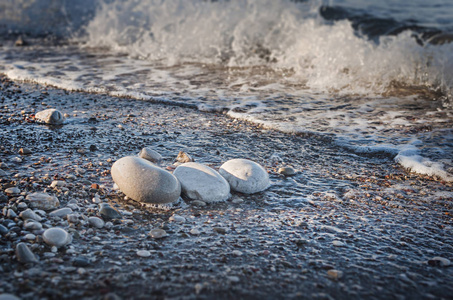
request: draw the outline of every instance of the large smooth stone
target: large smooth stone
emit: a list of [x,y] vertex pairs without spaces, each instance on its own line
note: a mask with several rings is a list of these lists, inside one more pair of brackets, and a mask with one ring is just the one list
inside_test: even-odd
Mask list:
[[45,193],[35,193],[27,195],[26,199],[30,201],[30,205],[32,208],[36,208],[44,210],[50,210],[55,209],[60,206],[58,205],[60,204],[58,198],[54,196],[51,196]]
[[214,202],[228,200],[230,193],[230,187],[228,183],[218,172],[207,166],[194,162],[188,162],[177,167],[173,173],[181,184],[182,193],[188,198],[192,200],[201,200],[205,202]]
[[174,202],[178,200],[181,192],[181,187],[179,182],[175,176],[168,172],[156,166],[150,162],[141,158],[128,156],[120,159],[114,163],[111,170],[111,174],[114,181],[123,193],[134,200],[147,203],[160,204],[164,204]]
[[39,112],[35,114],[35,119],[39,122],[48,124],[57,125],[63,124],[65,120],[65,118],[61,112],[55,109],[48,109]]
[[228,182],[232,190],[243,193],[247,194],[251,194],[263,191],[264,190],[269,187],[270,183],[269,180],[269,176],[266,170],[260,165],[252,161],[245,159],[233,159],[226,162],[220,167],[219,172]]
[[45,231],[44,232],[42,236],[44,241],[45,242],[49,245],[52,246],[61,247],[71,243],[73,237],[69,234],[63,229],[56,227],[52,228],[50,228]]

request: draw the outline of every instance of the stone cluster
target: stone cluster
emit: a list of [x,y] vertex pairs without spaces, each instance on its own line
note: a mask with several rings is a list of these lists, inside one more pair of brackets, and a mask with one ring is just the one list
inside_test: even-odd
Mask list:
[[[230,197],[230,191],[248,194],[258,193],[268,188],[270,184],[268,172],[260,165],[247,159],[233,159],[226,162],[217,171],[210,167],[193,161],[190,155],[180,151],[176,160],[177,167],[172,173],[156,165],[163,159],[155,150],[145,148],[139,153],[139,157],[128,156],[120,159],[114,163],[111,169],[111,174],[115,183],[127,197],[140,202],[154,204],[169,204],[177,201],[181,195],[187,200],[200,201],[206,203],[224,201]],[[191,158],[184,160],[180,158]]]

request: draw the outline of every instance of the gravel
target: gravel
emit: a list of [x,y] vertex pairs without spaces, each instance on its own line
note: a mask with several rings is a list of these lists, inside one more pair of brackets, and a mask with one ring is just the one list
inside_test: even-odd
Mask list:
[[[407,173],[387,155],[357,154],[341,148],[327,136],[286,134],[228,118],[220,113],[203,113],[188,109],[104,96],[61,91],[30,84],[18,84],[1,77],[0,102],[0,168],[9,173],[0,177],[0,295],[9,294],[25,299],[142,299],[185,298],[189,299],[276,298],[394,299],[449,298],[452,294],[453,184],[432,176]],[[180,151],[191,154],[196,161],[216,170],[227,160],[242,157],[257,162],[268,170],[271,186],[263,192],[251,195],[234,192],[228,201],[216,203],[182,200],[167,206],[146,205],[132,200],[114,188],[110,172],[113,162],[124,156],[134,155],[146,145],[162,154],[161,167],[171,172],[175,169],[174,159]],[[57,127],[33,123],[32,113],[58,106],[68,115],[65,125]],[[63,245],[46,244],[44,232],[58,227],[66,232]],[[16,249],[22,242],[33,254],[39,263],[23,263],[17,260]],[[29,208],[43,229],[28,229],[22,214]],[[73,212],[65,218],[49,216],[51,211],[61,207],[71,207]],[[298,172],[292,176],[283,176],[278,169],[290,165]],[[91,226],[89,219],[102,216],[106,224],[101,228]],[[20,148],[30,149],[31,153],[14,163]],[[40,193],[48,205],[35,205],[36,193]],[[19,188],[19,193],[7,193],[7,188]],[[115,212],[113,217],[105,213],[105,206]],[[53,181],[65,181],[65,185],[51,186]],[[18,217],[7,216],[8,209],[14,211]],[[89,151],[90,145],[96,145],[96,151]]]

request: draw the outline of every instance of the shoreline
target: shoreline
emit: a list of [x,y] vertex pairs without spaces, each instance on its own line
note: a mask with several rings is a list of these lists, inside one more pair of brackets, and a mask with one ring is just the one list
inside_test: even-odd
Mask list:
[[[448,298],[453,292],[450,281],[453,276],[453,265],[443,266],[436,257],[453,261],[453,183],[407,172],[387,157],[372,157],[349,152],[316,136],[291,135],[227,117],[223,114],[202,112],[187,108],[78,92],[70,92],[28,83],[15,83],[1,76],[0,150],[1,169],[8,174],[0,178],[0,204],[3,212],[0,221],[9,231],[0,238],[0,266],[4,275],[0,282],[0,293],[11,293],[24,299],[47,298],[51,299],[100,298],[115,295],[121,298],[203,298],[331,298],[340,299],[363,298]],[[216,169],[230,158],[247,158],[267,167],[272,184],[266,191],[253,195],[234,194],[228,201],[199,207],[185,201],[167,210],[152,208],[124,199],[124,195],[112,189],[111,164],[125,155],[136,155],[145,146],[154,149],[164,157],[162,168],[170,167],[180,150],[187,152],[197,161]],[[23,239],[29,232],[18,215],[29,205],[24,198],[32,192],[45,192],[58,198],[61,208],[70,206],[78,221],[75,225],[60,217],[43,216],[42,227],[62,227],[73,236],[72,243],[54,252],[44,242],[37,231],[33,240]],[[96,228],[85,222],[85,217],[99,216],[99,203],[109,203],[122,213],[122,219],[110,227]],[[31,114],[47,108],[56,108],[70,116],[63,126],[40,125],[33,122]],[[17,261],[15,249],[18,242],[25,242],[38,258],[38,264],[24,264]],[[276,172],[281,166],[291,166],[299,172],[293,177],[283,177]],[[152,228],[164,229],[169,236],[154,240],[148,234]],[[22,194],[6,195],[5,189],[17,186]],[[65,181],[65,186],[50,187],[54,180]],[[175,214],[184,218],[182,223],[169,220]],[[28,148],[32,154],[20,155],[19,148]],[[142,257],[137,252],[147,250],[152,256]],[[8,216],[8,209],[13,210],[17,217]]]

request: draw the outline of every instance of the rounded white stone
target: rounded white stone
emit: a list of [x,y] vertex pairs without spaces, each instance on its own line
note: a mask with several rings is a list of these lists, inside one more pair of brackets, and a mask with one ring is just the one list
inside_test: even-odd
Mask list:
[[231,189],[235,191],[247,194],[251,194],[263,191],[264,190],[269,187],[270,183],[269,180],[269,176],[266,170],[260,165],[252,161],[245,159],[233,159],[224,163],[220,168],[219,173],[227,180],[230,185]]
[[142,257],[147,257],[151,256],[151,255],[150,251],[146,250],[139,250],[136,252],[137,256]]
[[121,158],[113,164],[111,172],[113,179],[123,193],[130,198],[141,202],[157,204],[164,204],[174,202],[178,200],[181,192],[181,187],[179,182],[175,176],[168,172],[154,165],[150,162],[141,158],[128,156]]
[[65,120],[65,118],[61,112],[55,109],[48,109],[39,112],[35,114],[35,119],[39,122],[56,125],[62,124]]
[[173,173],[181,184],[182,193],[188,198],[192,200],[201,200],[205,202],[214,202],[228,200],[230,193],[230,187],[227,181],[216,171],[209,167],[199,163],[193,162],[188,162],[177,167]]
[[66,232],[65,230],[60,228],[54,227],[55,228],[50,228],[45,231],[44,232],[42,237],[43,237],[44,242],[51,246],[61,247],[66,245],[70,243],[72,239],[71,235]]

